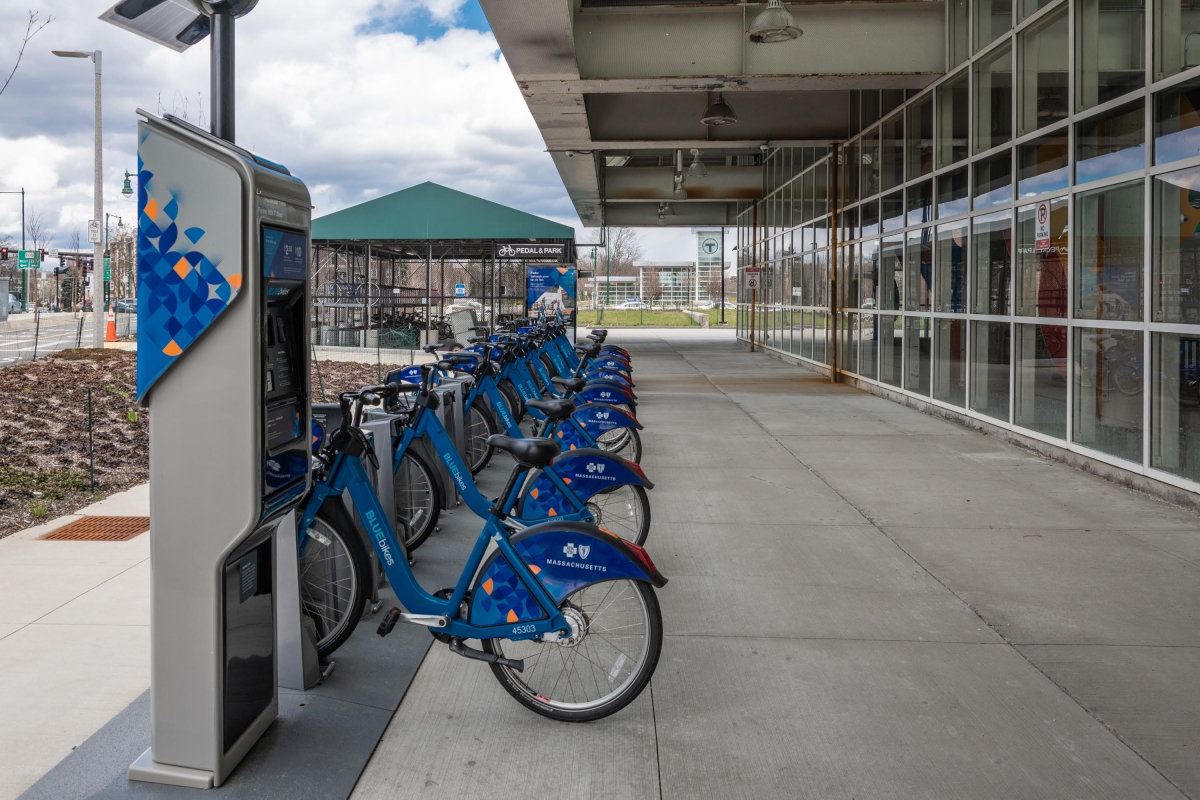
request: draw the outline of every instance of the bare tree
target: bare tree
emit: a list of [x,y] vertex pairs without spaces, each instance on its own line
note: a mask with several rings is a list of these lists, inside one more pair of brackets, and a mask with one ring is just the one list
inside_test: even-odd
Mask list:
[[622,228],[609,228],[607,249],[597,249],[595,261],[592,260],[590,251],[579,258],[579,267],[587,269],[595,269],[598,275],[610,268],[612,275],[623,276],[636,276],[638,270],[633,266],[634,262],[641,259],[644,253],[640,235],[636,229],[626,227]]
[[[27,236],[32,243],[32,249],[41,250],[49,241],[53,239],[54,233],[48,229],[42,213],[30,207],[26,220],[25,231]],[[32,309],[37,307],[41,274],[40,267],[32,271],[33,275],[29,281],[30,300],[26,302]]]
[[26,46],[31,39],[54,20],[54,16],[49,16],[39,24],[39,13],[32,10],[28,12],[27,26],[20,45],[12,68],[0,89],[1,96],[14,76],[21,62]]
[[663,296],[663,287],[661,277],[658,269],[653,267],[648,267],[644,269],[642,276],[642,287],[644,295],[642,300],[653,306],[661,300]]
[[711,273],[706,283],[705,289],[709,299],[715,303],[724,301],[725,294],[726,278],[723,268],[719,273]]
[[79,228],[75,228],[69,237],[70,249],[74,253],[71,277],[70,301],[73,312],[81,310],[83,302],[83,278],[79,255],[81,242],[81,232]]

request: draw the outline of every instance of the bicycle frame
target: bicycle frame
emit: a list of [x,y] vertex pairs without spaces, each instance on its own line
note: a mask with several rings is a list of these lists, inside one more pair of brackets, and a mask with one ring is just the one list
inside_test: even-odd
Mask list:
[[[407,557],[388,520],[389,516],[382,507],[359,458],[339,453],[330,469],[328,480],[314,486],[313,495],[300,522],[300,531],[307,531],[321,505],[330,498],[338,503],[343,492],[348,490],[362,520],[394,592],[406,610],[413,614],[443,616],[449,621],[447,626],[428,626],[450,636],[480,639],[505,638],[515,640],[533,638],[550,632],[570,630],[556,602],[510,543],[507,529],[489,512],[450,597],[443,599],[428,593],[420,586],[408,564]],[[525,620],[517,627],[509,623],[480,627],[455,617],[487,552],[489,541],[494,543],[527,592],[533,596],[544,615],[543,619]],[[508,520],[508,524],[520,531],[526,526]]]

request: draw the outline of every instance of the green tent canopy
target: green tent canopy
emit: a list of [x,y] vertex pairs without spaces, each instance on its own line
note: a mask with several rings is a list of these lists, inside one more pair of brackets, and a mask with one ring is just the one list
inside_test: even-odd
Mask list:
[[575,230],[571,227],[430,182],[426,182],[314,219],[312,223],[312,239],[320,241],[357,241],[398,242],[474,240],[505,241],[574,241]]

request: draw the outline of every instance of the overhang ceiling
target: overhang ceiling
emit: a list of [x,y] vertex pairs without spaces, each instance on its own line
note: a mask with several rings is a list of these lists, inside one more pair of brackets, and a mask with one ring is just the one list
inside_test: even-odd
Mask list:
[[[671,197],[679,150],[686,166],[692,161],[691,148],[700,149],[711,178],[687,178],[688,200],[676,201],[666,224],[732,224],[737,203],[762,185],[761,154],[776,146],[824,146],[847,137],[852,91],[864,89],[921,89],[944,72],[944,2],[811,2],[786,5],[804,35],[785,43],[751,44],[744,33],[765,4],[741,4],[724,0],[481,0],[482,7],[584,225],[656,224],[660,202]],[[737,115],[737,124],[709,128],[699,120],[716,93],[721,93]],[[632,160],[609,157],[633,154]]]

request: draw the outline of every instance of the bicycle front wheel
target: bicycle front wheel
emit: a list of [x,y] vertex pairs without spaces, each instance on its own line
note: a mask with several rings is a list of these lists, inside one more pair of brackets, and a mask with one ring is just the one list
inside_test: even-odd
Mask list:
[[635,463],[639,463],[642,455],[642,448],[640,436],[635,428],[615,428],[596,437],[599,447],[610,453],[619,454],[624,458]]
[[302,612],[316,623],[317,635],[316,648],[319,657],[325,658],[346,642],[363,614],[370,581],[370,562],[364,543],[341,503],[341,497],[334,497],[321,506],[308,529],[299,561],[299,590]]
[[406,550],[410,552],[420,546],[435,529],[440,513],[440,501],[439,484],[432,470],[420,456],[410,450],[405,452],[393,475],[393,489],[395,508],[396,534],[403,539]]
[[465,420],[466,448],[467,461],[473,475],[477,474],[488,465],[496,449],[487,444],[487,440],[491,435],[499,433],[498,424],[490,410],[485,407],[481,401],[477,401],[467,410]]
[[521,704],[539,714],[560,721],[589,721],[609,716],[632,702],[649,682],[659,659],[663,634],[661,613],[653,588],[645,582],[623,579],[589,585],[569,595],[559,608],[571,627],[570,634],[555,642],[492,639],[482,641],[484,651],[524,662],[523,673],[494,663],[490,667],[502,686]]
[[635,485],[624,485],[598,493],[590,498],[586,504],[595,519],[595,525],[615,535],[639,545],[643,545],[647,539],[651,518],[648,496],[644,487]]

